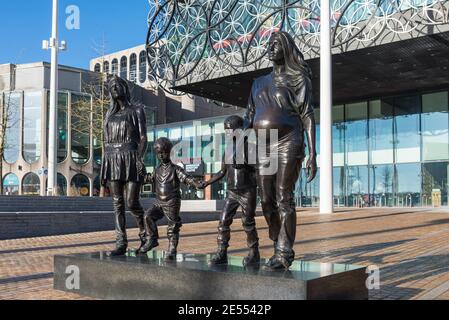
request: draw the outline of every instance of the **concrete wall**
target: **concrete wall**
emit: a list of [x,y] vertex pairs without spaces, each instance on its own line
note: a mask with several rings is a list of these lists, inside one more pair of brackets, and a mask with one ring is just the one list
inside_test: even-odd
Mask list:
[[[115,230],[112,198],[87,198],[65,197],[52,198],[42,197],[10,197],[0,196],[0,240],[80,233]],[[184,223],[189,223],[207,221],[218,221],[224,201],[182,201],[181,216]],[[127,213],[127,224],[129,228],[136,228],[135,220],[130,213]],[[155,199],[141,199],[142,206],[146,209],[150,208]],[[164,219],[159,222],[164,225],[168,221]]]

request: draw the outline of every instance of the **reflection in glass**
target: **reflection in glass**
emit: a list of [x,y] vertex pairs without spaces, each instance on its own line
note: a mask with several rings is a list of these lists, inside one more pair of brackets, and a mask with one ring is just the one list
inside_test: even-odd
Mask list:
[[345,134],[346,126],[344,120],[344,105],[333,106],[333,124],[332,128],[333,146],[333,155],[334,159],[333,160],[334,166],[344,166],[345,162],[344,156],[345,148]]
[[11,164],[15,163],[18,159],[19,155],[20,139],[20,111],[21,93],[5,93],[3,97],[3,101],[6,111],[8,115],[7,126],[5,134],[4,159],[7,163]]
[[19,178],[14,173],[10,173],[5,176],[3,180],[3,195],[19,195]]
[[135,82],[136,81],[137,73],[137,56],[134,52],[130,57],[130,80],[131,82]]
[[139,54],[139,80],[142,84],[143,83],[146,81],[147,77],[147,66],[146,53],[147,52],[143,51]]
[[347,163],[348,166],[357,165],[363,165],[368,164],[368,107],[367,101],[359,103],[347,104],[345,109],[346,129],[346,142],[345,146]]
[[33,173],[29,173],[23,178],[22,183],[22,194],[25,195],[32,196],[36,196],[40,195],[40,180],[39,176]]
[[25,161],[31,164],[39,161],[41,154],[41,110],[42,92],[25,92],[24,97],[23,129],[23,156]]
[[394,111],[395,115],[394,119],[395,147],[395,163],[412,163],[421,161],[420,122],[421,98],[420,96],[411,96],[409,97],[402,97],[394,100]]
[[107,74],[109,74],[110,70],[110,65],[108,61],[104,61],[103,66],[103,72]]
[[393,105],[384,101],[376,100],[374,101],[370,101],[369,106],[369,136],[370,158],[370,164],[380,164],[393,163]]
[[307,183],[307,173],[305,169],[301,170],[301,175],[299,181],[297,182],[296,189],[299,192],[300,198],[295,201],[298,202],[298,206],[307,207],[319,206],[319,186],[320,172],[318,171],[317,175],[314,181],[308,184]]
[[71,187],[71,192],[72,196],[79,196],[88,197],[90,194],[90,182],[88,178],[84,175],[80,174],[76,174],[72,179],[70,187]]
[[127,57],[123,56],[120,61],[120,77],[124,79],[127,79],[128,77],[128,61]]
[[89,96],[72,94],[71,99],[71,123],[72,127],[71,142],[71,153],[73,161],[78,164],[83,164],[88,163],[90,151],[90,123],[91,103],[91,99]]
[[[57,159],[58,163],[63,162],[67,158],[68,152],[68,93],[60,92],[58,93],[57,118],[58,123],[57,126],[58,131],[57,134],[57,145],[58,143],[57,152]],[[48,90],[47,95],[47,119],[49,119],[50,92]],[[47,121],[47,125],[46,140],[48,147],[49,136],[49,121]],[[47,155],[48,153],[48,148],[47,149]]]
[[[448,206],[448,188],[447,184],[448,182],[447,178],[448,178],[449,162],[439,162],[437,163],[423,163],[423,173],[422,181],[423,185],[422,190],[423,194],[422,196],[430,199],[430,203],[434,206],[441,206],[439,205]],[[436,193],[441,193],[441,201],[432,200],[432,194]]]
[[345,206],[345,169],[342,165],[342,167],[334,167],[333,170],[333,181],[334,199],[334,203],[337,207],[344,206]]
[[57,194],[60,196],[67,196],[67,181],[63,174],[57,173],[57,189],[58,187]]
[[426,94],[422,96],[422,113],[421,118],[423,146],[423,161],[438,160],[445,160],[449,159],[449,137],[448,132],[449,128],[448,105],[448,93],[445,91],[431,94]]
[[370,196],[370,205],[375,206],[381,207],[392,206],[394,202],[393,187],[394,174],[393,165],[374,165],[370,167],[371,172],[370,177],[370,190],[371,188]]
[[113,59],[112,62],[111,66],[112,68],[112,75],[118,75],[118,61],[117,59]]
[[368,191],[369,193],[368,184],[369,183],[368,176],[368,166],[354,166],[352,167],[347,167],[346,184],[347,182],[347,205],[351,207],[363,207],[369,205],[369,198]]
[[430,203],[430,199],[426,197],[421,197],[421,163],[411,163],[409,164],[400,164],[396,165],[396,179],[395,185],[396,201],[395,205],[401,207],[419,206],[422,200],[422,205],[426,206]]

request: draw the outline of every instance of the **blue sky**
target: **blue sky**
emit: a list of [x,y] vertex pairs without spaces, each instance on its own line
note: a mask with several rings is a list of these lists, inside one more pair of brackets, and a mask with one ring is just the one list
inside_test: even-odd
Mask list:
[[[68,44],[68,51],[59,54],[59,63],[66,65],[83,68],[89,68],[89,60],[97,55],[94,50],[95,42],[101,43],[104,34],[107,52],[112,52],[143,44],[146,38],[147,28],[146,20],[149,12],[149,4],[147,0],[59,0],[60,40],[66,40]],[[50,52],[41,49],[42,40],[50,38],[51,32],[51,18],[52,0],[1,0],[0,9],[0,64],[7,63],[25,63],[41,61],[50,61]],[[67,16],[64,11],[68,5],[77,5],[80,9],[80,30],[66,30],[65,23]]]

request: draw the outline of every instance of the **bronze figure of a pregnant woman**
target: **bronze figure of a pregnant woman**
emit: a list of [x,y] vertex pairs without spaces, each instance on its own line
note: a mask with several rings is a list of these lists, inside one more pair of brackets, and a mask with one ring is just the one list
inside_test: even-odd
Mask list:
[[[294,189],[297,182],[305,155],[305,143],[304,135],[306,136],[309,155],[307,163],[308,183],[314,179],[317,171],[316,154],[316,128],[312,103],[312,94],[311,71],[302,54],[289,34],[282,31],[274,33],[270,41],[269,52],[269,57],[273,64],[273,72],[254,81],[245,117],[245,127],[254,129],[258,133],[261,129],[278,131],[278,141],[267,143],[267,149],[275,147],[277,154],[270,154],[268,149],[265,156],[258,156],[257,163],[257,177],[263,212],[269,227],[269,238],[274,241],[275,251],[273,256],[264,267],[268,270],[287,269],[291,266],[295,256],[293,248],[296,235],[296,209],[294,199]],[[271,161],[276,161],[277,173],[268,172],[266,168]]]

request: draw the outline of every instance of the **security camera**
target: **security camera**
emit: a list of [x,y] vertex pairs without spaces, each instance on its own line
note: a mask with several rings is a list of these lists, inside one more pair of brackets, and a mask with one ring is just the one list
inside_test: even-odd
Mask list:
[[61,45],[59,49],[63,51],[66,51],[67,49],[67,45],[66,41],[62,40],[64,41],[61,41]]

